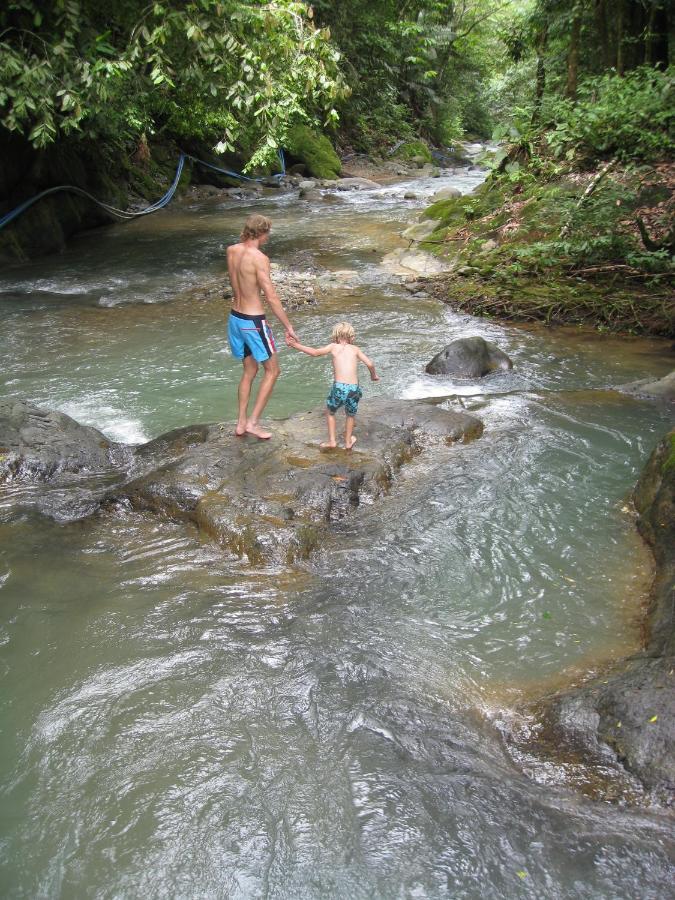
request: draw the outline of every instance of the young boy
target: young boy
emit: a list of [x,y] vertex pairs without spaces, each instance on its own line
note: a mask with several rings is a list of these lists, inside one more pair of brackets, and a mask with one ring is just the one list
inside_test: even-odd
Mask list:
[[358,361],[364,363],[370,371],[371,381],[379,381],[373,362],[354,344],[355,332],[351,324],[342,321],[333,328],[331,336],[331,343],[321,348],[306,347],[293,338],[287,340],[290,346],[313,357],[332,355],[334,381],[326,401],[327,412],[328,441],[321,443],[322,448],[336,448],[336,422],[335,415],[339,408],[344,404],[346,417],[344,444],[346,450],[351,450],[356,441],[353,431],[359,401],[362,395],[358,382]]

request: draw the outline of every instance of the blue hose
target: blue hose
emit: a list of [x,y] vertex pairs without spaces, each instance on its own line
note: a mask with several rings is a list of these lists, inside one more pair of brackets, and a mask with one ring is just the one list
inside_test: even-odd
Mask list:
[[[104,202],[99,200],[83,189],[73,185],[62,185],[47,189],[27,200],[0,218],[0,230],[18,217],[35,203],[45,197],[58,192],[65,191],[85,197],[103,209],[111,215],[122,219],[129,220],[154,213],[165,207],[171,200],[175,194],[181,177],[186,159],[225,175],[245,181],[258,182],[264,180],[259,178],[251,178],[240,173],[227,169],[221,168],[181,152],[174,179],[168,190],[160,199],[143,210],[134,212],[121,210]],[[281,179],[286,173],[283,151],[279,149],[281,172],[271,177]]]

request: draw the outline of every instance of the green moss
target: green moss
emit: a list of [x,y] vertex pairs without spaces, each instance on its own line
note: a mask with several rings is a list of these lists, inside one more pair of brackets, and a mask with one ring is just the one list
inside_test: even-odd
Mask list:
[[406,160],[411,160],[417,157],[423,157],[426,162],[432,163],[432,155],[426,143],[420,140],[415,141],[408,141],[402,144],[395,152],[394,157]]
[[462,198],[451,198],[437,201],[424,210],[423,218],[439,220],[446,227],[450,225],[459,225],[464,224],[466,220],[465,205],[466,201]]
[[670,452],[662,467],[662,472],[665,473],[675,468],[675,431],[669,434],[667,438],[670,442]]
[[304,125],[297,125],[289,133],[287,141],[287,148],[290,154],[305,164],[309,173],[316,178],[327,179],[336,179],[341,173],[341,163],[330,142],[326,136],[315,131]]

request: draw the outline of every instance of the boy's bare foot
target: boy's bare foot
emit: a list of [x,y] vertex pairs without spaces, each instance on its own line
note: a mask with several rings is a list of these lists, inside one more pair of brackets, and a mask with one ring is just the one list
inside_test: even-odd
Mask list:
[[246,424],[244,423],[245,424],[238,423],[235,429],[235,435],[240,437],[245,435],[246,433]]
[[355,436],[352,436],[349,441],[349,442],[345,441],[345,449],[347,450],[351,450],[357,440]]
[[328,442],[323,442],[320,444],[320,448],[323,449],[335,449],[337,445],[335,444],[337,443],[330,442],[326,441]]
[[250,434],[256,437],[261,440],[267,440],[272,437],[272,433],[266,431],[261,428],[258,424],[248,423],[246,426],[245,433]]

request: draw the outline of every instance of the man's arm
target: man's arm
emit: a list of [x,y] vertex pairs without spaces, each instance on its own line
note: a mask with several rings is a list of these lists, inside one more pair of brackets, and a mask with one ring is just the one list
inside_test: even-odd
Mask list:
[[357,347],[357,356],[360,361],[364,363],[369,370],[372,381],[380,381],[379,377],[376,373],[375,366],[373,362],[359,349]]
[[277,292],[272,283],[270,275],[270,263],[268,258],[261,253],[261,258],[256,267],[257,279],[257,283],[259,287],[263,292],[268,303],[273,313],[282,324],[287,334],[287,343],[289,335],[297,341],[297,336],[282,306]]

